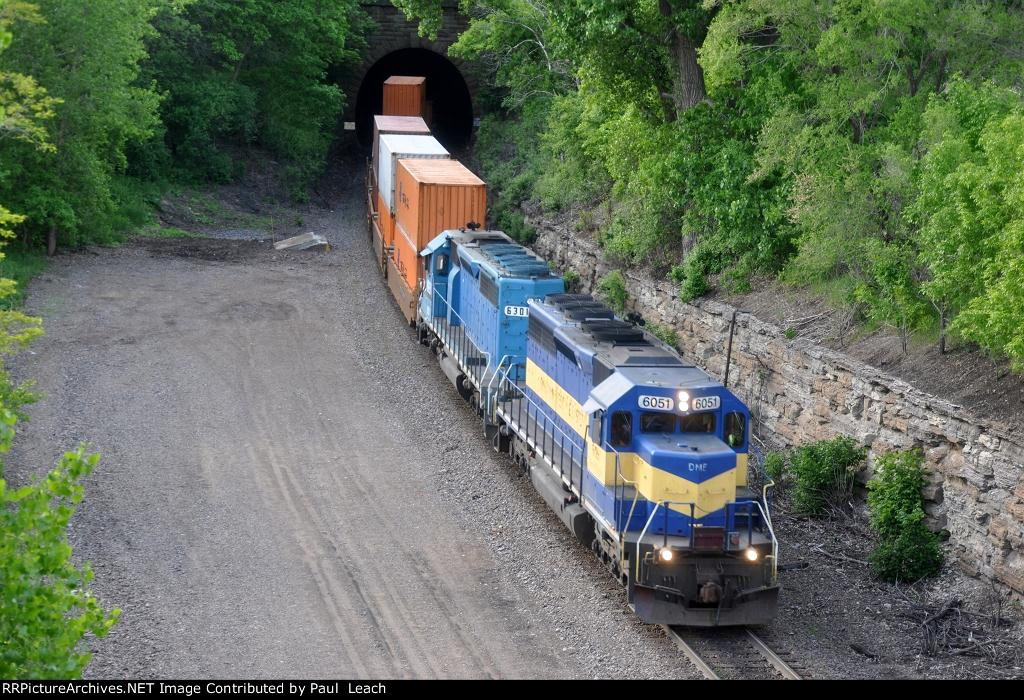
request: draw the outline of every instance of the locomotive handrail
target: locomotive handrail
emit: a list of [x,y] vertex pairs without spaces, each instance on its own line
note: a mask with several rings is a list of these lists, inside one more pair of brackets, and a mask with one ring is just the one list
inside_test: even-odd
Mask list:
[[[659,508],[666,506],[666,520],[671,505],[688,505],[690,509],[690,545],[693,546],[693,534],[695,509],[701,510],[692,502],[668,501],[658,501],[655,505],[642,530],[636,544],[635,580],[639,580],[640,570],[640,549],[643,539]],[[770,558],[772,562],[772,579],[777,580],[778,562],[778,542],[772,526],[771,521],[760,501],[754,500],[749,500],[745,503],[756,505],[768,529],[772,550],[770,555],[765,558]],[[668,530],[665,526],[663,546],[667,546]],[[726,505],[726,526],[728,529],[728,507],[736,503]],[[748,546],[752,543],[748,540]]]
[[[568,441],[570,466],[569,483],[571,488],[574,488],[573,469],[576,463],[575,454],[579,451],[580,482],[578,495],[582,498],[582,486],[584,463],[585,445],[579,443],[577,438],[563,430],[543,411],[542,407],[530,398],[519,384],[508,375],[516,365],[511,362],[504,372],[499,383],[499,393],[505,388],[510,387],[517,393],[521,402],[519,416],[508,414],[509,420],[518,420],[516,427],[525,437],[528,443],[530,438],[528,421],[524,425],[522,419],[522,407],[524,403],[534,408],[536,413],[534,420],[538,429],[550,434],[545,426],[550,425],[550,433],[551,452],[554,451],[556,434],[552,431],[557,431],[558,446],[562,456],[557,466],[560,477],[564,478],[564,458],[566,445]],[[548,455],[553,470],[557,467],[552,455]],[[545,454],[543,442],[539,446],[541,454]],[[534,446],[539,447],[534,434]],[[511,403],[515,398],[500,403]],[[527,419],[531,418],[527,409]]]
[[[633,500],[625,524],[620,524],[618,521],[621,515],[621,507],[617,505],[616,521],[616,529],[621,528],[623,532],[628,530],[628,526],[632,519],[639,496],[639,490],[635,481],[628,480],[622,473],[621,468],[621,453],[614,446],[609,444],[608,446],[615,455],[616,473],[616,483],[615,487],[616,499],[616,505],[620,499],[617,496],[619,487],[617,482],[621,479],[624,484],[632,485],[634,492]],[[620,567],[625,558],[625,538],[616,531],[616,535],[619,539],[619,547]]]
[[[541,406],[527,396],[523,390],[516,382],[508,376],[508,372],[517,365],[511,364],[502,376],[504,382],[506,381],[519,392],[523,399],[524,399],[537,409],[541,409]],[[567,438],[573,441],[573,446],[580,448],[581,452],[586,445],[578,444],[573,436],[567,433],[549,419],[546,419],[551,423],[551,427]]]
[[[696,506],[694,502],[666,501],[655,501],[655,506],[647,520],[637,540],[636,546],[635,567],[635,574],[634,581],[639,581],[640,573],[640,548],[644,537],[659,508],[663,505],[668,509],[673,505],[688,505],[690,509],[691,535],[690,537],[691,545],[693,540],[693,526],[694,514]],[[667,546],[668,531],[666,526],[664,536],[664,546]]]
[[427,322],[430,327],[434,329],[443,346],[452,352],[460,368],[475,379],[478,386],[481,380],[491,365],[491,354],[480,348],[468,334],[465,323],[460,314],[451,306],[446,299],[440,296],[435,286],[431,285],[430,293],[432,298],[439,299],[441,303],[459,322],[463,329],[461,338],[486,359],[482,375],[472,370],[464,363],[463,359],[464,352],[453,347],[451,343],[452,331],[453,326],[446,320],[444,328],[439,333],[437,325],[433,321],[433,314]]
[[775,481],[773,480],[764,485],[762,492],[762,498],[765,505],[765,517],[766,521],[769,526],[769,529],[773,529],[770,513],[770,508],[766,505],[768,504],[767,493],[769,489],[775,487]]
[[[757,506],[768,529],[769,534],[771,538],[772,548],[772,554],[770,555],[772,560],[772,574],[773,580],[777,580],[778,570],[778,543],[768,511],[767,506],[763,507],[761,502],[757,501],[753,501]],[[765,486],[765,493],[766,495],[767,486]]]
[[511,356],[505,353],[502,357],[487,383],[486,388],[486,399],[487,403],[486,412],[490,417],[492,405],[491,407],[492,390],[494,381],[499,375],[506,360],[510,360],[510,369],[514,366],[511,362]]

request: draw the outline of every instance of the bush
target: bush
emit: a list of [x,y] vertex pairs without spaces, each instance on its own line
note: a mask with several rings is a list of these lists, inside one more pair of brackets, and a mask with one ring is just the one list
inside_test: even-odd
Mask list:
[[880,540],[868,559],[878,577],[891,581],[909,582],[937,574],[941,568],[943,557],[939,544],[938,536],[926,527],[921,490],[925,484],[922,454],[917,449],[887,453],[876,462],[876,474],[869,483],[868,505],[871,525]]
[[579,289],[581,279],[579,274],[574,270],[569,269],[562,276],[566,291],[572,293],[577,292]]
[[664,326],[650,322],[646,327],[653,335],[674,349],[679,350],[679,338],[676,330],[668,326]]
[[764,464],[764,473],[777,485],[781,485],[785,472],[785,459],[783,454],[779,452],[770,452],[765,455]]
[[[88,633],[103,637],[117,621],[119,610],[106,613],[88,589],[93,574],[87,565],[80,568],[73,563],[67,532],[68,523],[83,494],[82,479],[90,473],[98,462],[98,455],[87,455],[82,447],[75,451],[65,453],[57,467],[41,481],[13,491],[0,478],[0,556],[5,564],[0,569],[0,678],[59,679],[78,678],[90,658],[81,648],[81,639]],[[4,438],[0,451],[9,449],[15,418],[13,413],[3,412],[4,431],[10,433]]]
[[806,515],[822,515],[830,507],[849,499],[852,493],[857,466],[863,462],[867,453],[866,449],[858,447],[852,438],[842,436],[831,440],[815,442],[796,449],[792,456],[790,468],[795,484],[793,499],[795,510]]
[[598,293],[602,298],[616,313],[620,314],[624,312],[628,299],[628,293],[625,285],[625,281],[620,271],[615,270],[605,276],[598,284]]

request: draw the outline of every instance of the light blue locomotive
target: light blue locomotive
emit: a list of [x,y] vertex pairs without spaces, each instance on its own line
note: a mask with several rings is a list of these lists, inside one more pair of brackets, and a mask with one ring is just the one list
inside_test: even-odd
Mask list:
[[546,262],[499,231],[454,230],[441,233],[421,251],[426,271],[418,309],[418,326],[422,341],[429,337],[442,356],[442,366],[463,393],[478,396],[487,392],[486,382],[491,381],[492,388],[499,374],[521,379],[525,371],[528,301],[564,292],[564,280],[552,273]]
[[776,542],[765,497],[748,489],[749,411],[733,393],[642,329],[616,318],[608,308],[586,295],[565,294],[562,283],[541,259],[498,232],[453,231],[440,235],[423,252],[429,270],[420,300],[420,336],[436,350],[447,375],[478,410],[497,449],[508,451],[570,530],[590,546],[627,588],[629,603],[641,618],[652,623],[700,626],[762,624],[774,618],[778,593]]

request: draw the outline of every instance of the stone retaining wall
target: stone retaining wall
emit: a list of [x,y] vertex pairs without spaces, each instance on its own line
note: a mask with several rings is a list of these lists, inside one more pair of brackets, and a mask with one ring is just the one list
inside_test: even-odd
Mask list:
[[[932,527],[949,530],[952,559],[968,574],[993,581],[1002,592],[1024,601],[1024,435],[1004,425],[972,417],[957,405],[918,390],[902,380],[838,352],[799,338],[787,340],[781,328],[741,312],[736,319],[729,385],[750,405],[755,426],[791,445],[841,434],[852,436],[869,448],[872,457],[893,449],[919,446],[926,455],[931,482],[924,492]],[[723,377],[732,307],[711,300],[689,304],[678,301],[677,288],[671,281],[654,280],[643,270],[624,270],[631,308],[648,320],[677,330],[682,354],[718,377]],[[533,248],[563,268],[577,271],[584,291],[592,291],[598,281],[611,270],[592,239],[531,220],[539,232]]]

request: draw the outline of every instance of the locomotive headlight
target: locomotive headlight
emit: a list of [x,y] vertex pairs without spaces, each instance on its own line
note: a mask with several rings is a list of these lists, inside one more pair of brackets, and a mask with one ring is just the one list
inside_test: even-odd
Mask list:
[[748,561],[753,562],[757,561],[759,555],[756,549],[752,548],[748,548],[745,552],[745,556]]
[[680,391],[677,395],[678,402],[679,406],[679,410],[684,411],[684,412],[689,410],[689,401],[690,397],[687,391]]
[[662,548],[659,552],[659,557],[662,562],[667,563],[672,561],[674,557],[674,554],[672,550],[668,548]]

